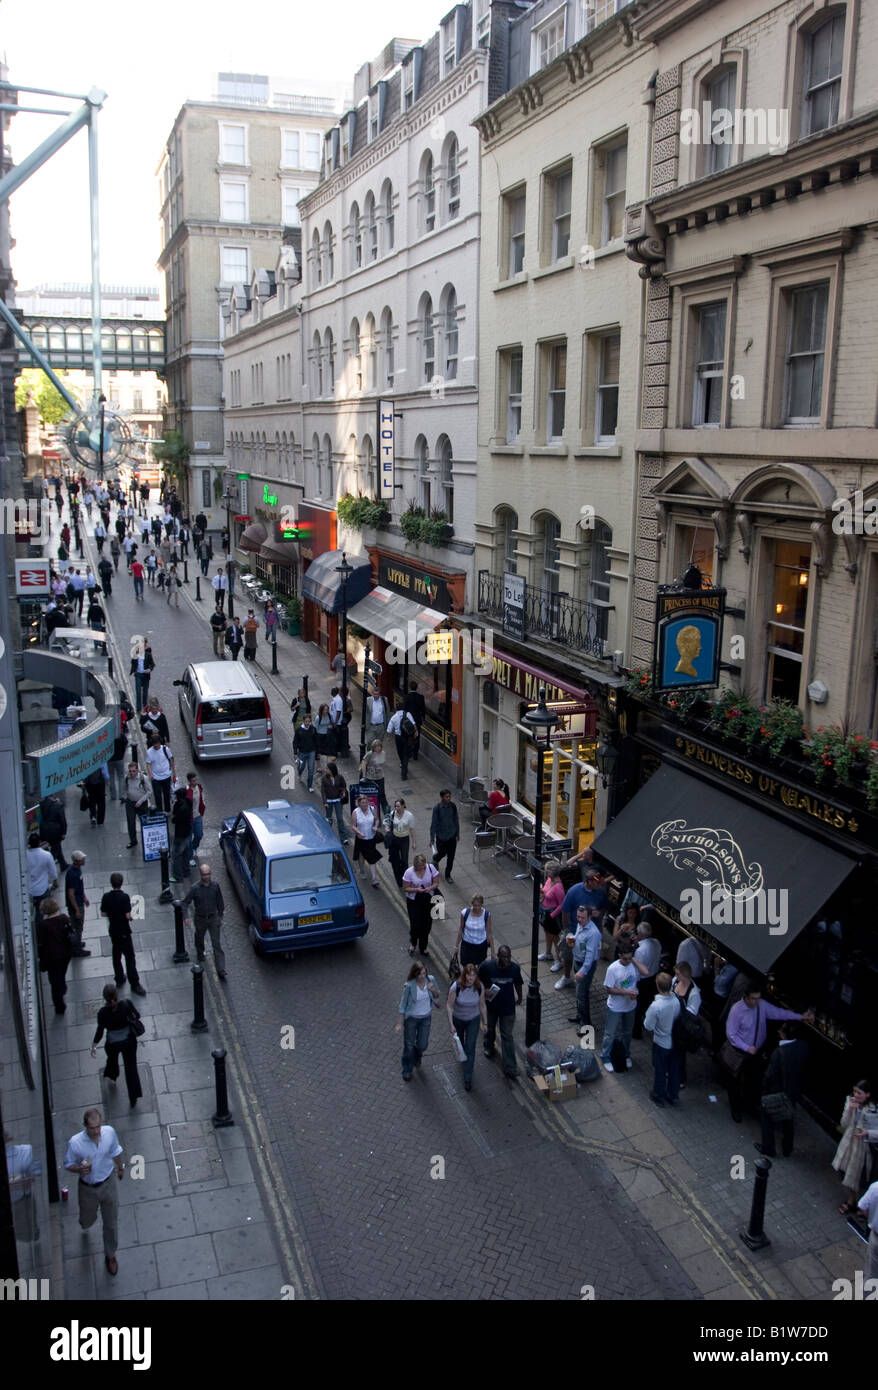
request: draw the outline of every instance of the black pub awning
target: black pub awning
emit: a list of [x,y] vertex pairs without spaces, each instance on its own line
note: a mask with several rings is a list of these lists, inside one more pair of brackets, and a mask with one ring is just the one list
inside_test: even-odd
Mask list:
[[[337,569],[342,560],[342,551],[334,550],[323,553],[312,560],[302,580],[302,597],[318,605],[328,614],[341,614],[343,607],[342,578]],[[346,600],[348,611],[369,593],[372,587],[372,569],[368,557],[353,556],[347,559],[353,570],[346,584]]]
[[679,913],[682,925],[710,936],[736,958],[765,974],[856,866],[855,861],[737,799],[672,767],[663,766],[594,842],[594,854],[634,880],[657,901]]

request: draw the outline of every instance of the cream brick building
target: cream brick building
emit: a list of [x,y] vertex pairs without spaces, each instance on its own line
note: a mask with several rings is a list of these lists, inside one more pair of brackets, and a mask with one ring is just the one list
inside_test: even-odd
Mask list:
[[190,506],[206,511],[213,526],[221,525],[217,486],[224,466],[222,406],[222,309],[235,285],[247,286],[255,270],[273,271],[279,258],[283,228],[298,224],[298,201],[319,179],[323,132],[332,122],[337,100],[333,96],[300,95],[262,77],[220,74],[218,99],[208,102],[187,101],[180,110],[159,163],[161,249],[158,264],[164,275],[167,322],[167,427],[183,434],[190,450]]

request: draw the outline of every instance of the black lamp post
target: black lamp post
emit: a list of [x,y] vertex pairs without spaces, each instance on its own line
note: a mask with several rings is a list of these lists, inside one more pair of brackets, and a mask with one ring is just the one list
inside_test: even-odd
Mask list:
[[342,694],[343,712],[342,723],[340,727],[339,752],[345,757],[349,751],[348,727],[344,720],[344,715],[346,711],[348,694],[347,675],[347,583],[355,568],[346,561],[346,553],[342,552],[342,563],[336,567],[336,571],[341,575],[342,597],[342,624],[341,647],[343,658],[341,696]]
[[230,506],[233,499],[231,489],[227,488],[224,493],[222,499],[225,504],[226,513],[227,561],[225,568],[228,585],[228,616],[230,620],[234,619],[234,605],[231,584],[231,566],[232,562],[231,551]]
[[[537,782],[534,835],[532,916],[531,971],[526,1006],[525,1045],[530,1046],[540,1039],[541,1023],[541,999],[538,978],[538,965],[540,918],[540,896],[542,872],[543,791],[545,754],[550,745],[551,730],[558,722],[557,716],[546,708],[546,691],[543,686],[539,691],[538,706],[524,714],[523,721],[529,728],[537,751]],[[541,742],[540,735],[544,731],[545,739]]]
[[98,462],[98,477],[103,482],[104,468],[104,444],[105,410],[106,398],[104,394],[100,394],[99,399],[99,439]]

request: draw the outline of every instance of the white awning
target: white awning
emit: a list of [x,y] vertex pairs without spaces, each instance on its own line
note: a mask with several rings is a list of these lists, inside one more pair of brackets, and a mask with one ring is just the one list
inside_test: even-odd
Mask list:
[[421,607],[413,601],[378,585],[362,600],[348,610],[348,620],[403,650],[410,650],[444,622],[448,615],[429,608]]

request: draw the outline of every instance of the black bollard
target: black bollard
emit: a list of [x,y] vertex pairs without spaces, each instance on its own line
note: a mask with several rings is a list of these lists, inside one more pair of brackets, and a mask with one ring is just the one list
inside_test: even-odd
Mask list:
[[218,1049],[211,1052],[215,1066],[216,1112],[212,1117],[213,1127],[228,1127],[234,1125],[234,1121],[228,1106],[227,1077],[226,1070],[226,1053],[224,1049]]
[[278,674],[277,659],[277,644],[276,640],[271,645],[272,659],[271,674]]
[[[107,651],[108,673],[108,677],[112,680],[114,676],[113,658],[111,654]],[[105,649],[106,651],[106,644]]]
[[769,1159],[763,1157],[756,1160],[755,1165],[756,1172],[748,1230],[740,1233],[741,1237],[750,1250],[762,1249],[772,1244],[764,1232],[763,1226],[768,1177],[772,1165]]
[[184,559],[183,563],[184,571],[184,583],[188,584],[188,560]]
[[185,946],[183,915],[183,909],[181,900],[174,900],[175,934],[175,951],[173,958],[173,963],[187,963],[190,958]]
[[190,1026],[192,1031],[203,1032],[209,1028],[204,1013],[204,971],[201,965],[197,964],[191,967],[193,977],[194,997],[194,1008],[195,1016]]
[[158,900],[160,904],[165,904],[170,903],[173,899],[173,895],[170,887],[169,870],[169,856],[167,851],[163,850],[160,853],[161,877],[161,882],[162,886],[160,895]]
[[230,621],[234,620],[234,598],[230,589],[228,592],[228,616]]
[[196,601],[202,601],[201,597],[200,588],[200,575],[196,575],[196,591],[195,595]]

